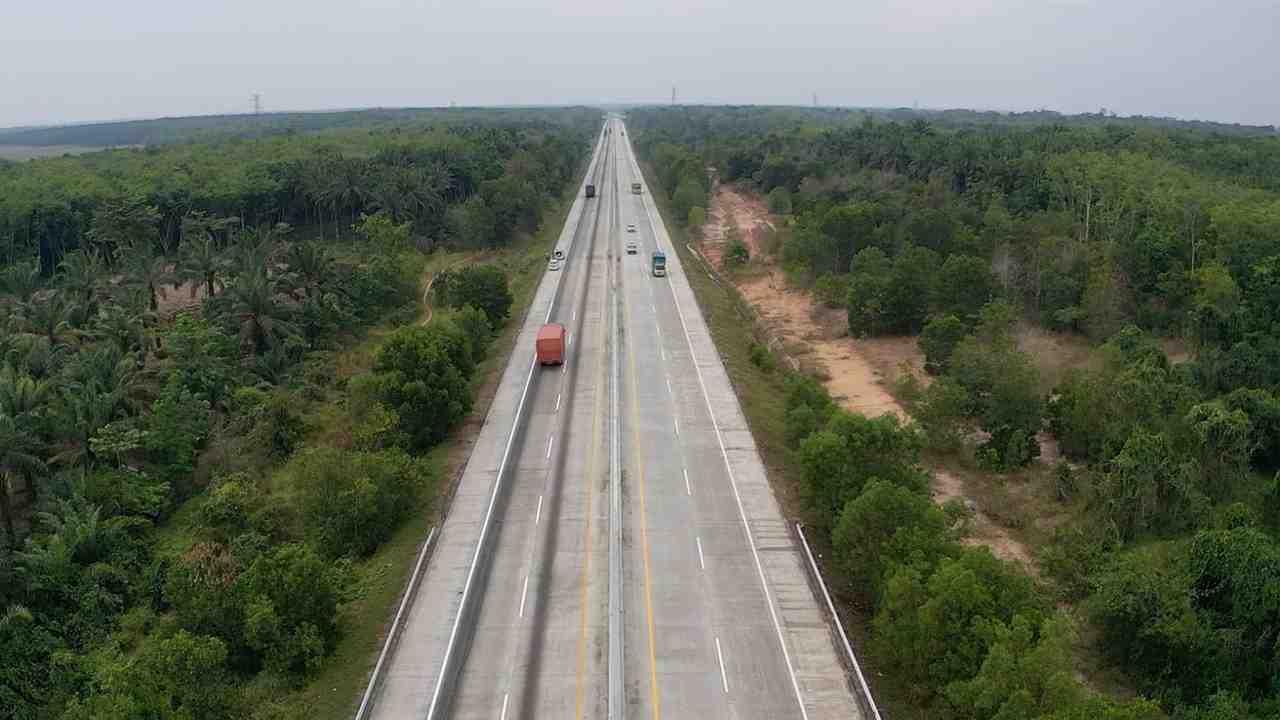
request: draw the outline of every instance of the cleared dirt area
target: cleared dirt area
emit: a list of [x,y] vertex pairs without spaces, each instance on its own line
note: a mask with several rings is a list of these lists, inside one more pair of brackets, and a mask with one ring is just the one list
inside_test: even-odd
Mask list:
[[[701,230],[700,252],[720,269],[728,235],[735,230],[751,252],[752,264],[747,271],[726,275],[755,310],[771,336],[774,350],[798,363],[801,367],[822,378],[829,392],[844,408],[870,416],[892,413],[907,421],[909,416],[888,390],[893,380],[908,369],[927,385],[929,379],[923,370],[923,358],[913,337],[894,337],[858,340],[848,336],[845,311],[822,307],[808,291],[789,287],[783,275],[763,249],[761,240],[767,230],[776,226],[762,201],[738,188],[721,184],[714,192],[707,222]],[[964,478],[943,468],[931,467],[933,497],[940,504],[957,498],[973,508],[972,532],[965,542],[988,547],[996,556],[1021,564],[1034,574],[1036,570],[1030,549],[984,512],[978,494],[967,490]],[[1030,333],[1028,342],[1046,342]]]

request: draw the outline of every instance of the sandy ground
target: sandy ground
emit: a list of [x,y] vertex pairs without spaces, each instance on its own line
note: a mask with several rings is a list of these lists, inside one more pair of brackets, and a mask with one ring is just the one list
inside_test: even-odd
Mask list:
[[[927,385],[929,378],[923,371],[923,358],[913,337],[893,337],[858,340],[848,337],[845,312],[821,307],[808,292],[788,287],[781,272],[760,249],[761,229],[775,226],[762,201],[733,186],[719,185],[714,193],[699,249],[717,268],[721,265],[726,235],[735,224],[751,252],[756,271],[733,278],[742,296],[752,304],[784,353],[819,375],[833,397],[847,409],[875,417],[888,412],[908,421],[908,415],[887,389],[900,373],[909,370]],[[930,467],[934,500],[940,504],[958,497],[975,507],[971,533],[965,542],[990,548],[996,556],[1019,563],[1034,573],[1034,562],[1028,547],[987,516],[967,492],[962,479],[944,469]],[[1056,446],[1043,455],[1056,455]]]

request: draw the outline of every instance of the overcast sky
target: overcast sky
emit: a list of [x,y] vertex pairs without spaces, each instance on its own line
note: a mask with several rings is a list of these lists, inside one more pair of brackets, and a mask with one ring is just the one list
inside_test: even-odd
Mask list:
[[968,107],[1008,110],[1113,111],[1260,124],[1280,124],[1280,3],[1275,0],[632,0],[546,0],[539,5],[486,0],[0,0],[0,126],[176,115],[247,112],[252,92],[261,92],[266,111],[383,106],[668,102],[673,83],[686,102],[808,104],[814,92],[825,105]]

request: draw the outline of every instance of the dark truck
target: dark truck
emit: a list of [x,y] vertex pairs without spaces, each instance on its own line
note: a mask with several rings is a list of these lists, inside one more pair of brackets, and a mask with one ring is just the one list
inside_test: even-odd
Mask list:
[[596,195],[596,189],[594,184],[587,184],[585,191],[585,198],[594,198]]
[[666,276],[666,258],[664,253],[660,250],[656,250],[652,253],[651,262],[651,271],[653,276],[658,277]]

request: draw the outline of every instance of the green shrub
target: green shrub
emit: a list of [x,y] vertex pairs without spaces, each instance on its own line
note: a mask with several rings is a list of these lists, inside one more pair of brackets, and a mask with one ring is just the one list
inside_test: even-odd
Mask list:
[[749,360],[754,366],[766,372],[771,372],[776,369],[776,362],[772,354],[764,345],[757,343],[752,343],[749,349]]
[[459,308],[469,305],[481,309],[494,327],[500,326],[508,316],[513,300],[505,275],[498,267],[491,265],[471,265],[456,271],[443,271],[436,277],[433,288],[436,298],[449,307]]
[[817,279],[813,290],[815,298],[825,306],[829,308],[839,308],[845,306],[849,295],[849,276],[829,274]]
[[918,465],[924,439],[912,428],[903,428],[895,415],[888,414],[872,419],[853,413],[837,411],[823,429],[811,434],[799,444],[802,488],[810,506],[814,523],[828,530],[848,502],[859,496],[868,481],[878,479],[899,486],[921,491],[928,487],[928,478]]
[[926,494],[872,478],[867,484],[860,495],[844,507],[832,531],[832,542],[837,560],[850,574],[855,587],[866,588],[876,597],[882,589],[886,570],[894,565],[923,562],[931,566],[942,557],[954,555],[957,546],[949,540],[946,515]]
[[931,374],[938,375],[946,372],[950,364],[951,357],[959,343],[969,332],[968,327],[954,315],[932,317],[924,328],[919,338],[918,343],[925,357],[925,370]]
[[770,213],[779,214],[789,214],[792,210],[792,202],[790,192],[784,187],[776,187],[768,193],[767,200],[768,208]]
[[338,637],[337,606],[349,579],[343,566],[335,566],[304,545],[292,544],[279,547],[255,560],[236,584],[245,599],[242,631],[246,645],[254,650],[269,668],[283,674],[299,676],[313,672],[324,655],[331,650]]
[[466,348],[457,346],[451,333],[444,331],[434,322],[426,327],[413,326],[402,327],[392,334],[376,354],[373,370],[377,398],[398,416],[401,430],[409,440],[411,449],[425,450],[444,439],[449,431],[470,411],[472,400],[467,376],[454,360],[467,352]]
[[420,492],[430,479],[424,464],[414,460],[398,449],[375,452],[353,452],[330,447],[316,447],[301,452],[291,461],[289,469],[296,485],[299,505],[305,532],[327,557],[368,555],[387,539],[406,515],[414,509]]

